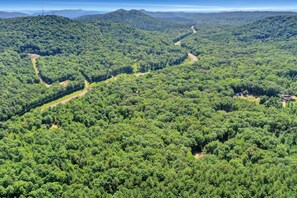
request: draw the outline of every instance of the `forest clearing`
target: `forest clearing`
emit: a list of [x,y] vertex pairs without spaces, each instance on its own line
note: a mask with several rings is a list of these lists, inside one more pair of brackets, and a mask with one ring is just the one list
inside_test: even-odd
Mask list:
[[89,84],[85,79],[85,86],[83,90],[77,91],[75,92],[60,98],[56,100],[50,102],[41,106],[40,109],[44,110],[46,109],[55,107],[60,104],[64,104],[76,98],[84,96],[89,90],[90,88]]
[[188,53],[188,57],[189,57],[192,63],[194,63],[198,61],[198,60],[197,56],[193,55],[192,53]]

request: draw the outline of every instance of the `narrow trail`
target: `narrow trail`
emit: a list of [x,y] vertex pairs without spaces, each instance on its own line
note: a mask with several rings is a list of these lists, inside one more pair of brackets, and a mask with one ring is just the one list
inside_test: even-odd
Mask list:
[[31,59],[32,64],[36,75],[39,79],[41,84],[45,85],[47,88],[51,87],[52,86],[48,84],[42,79],[36,63],[37,63],[36,59],[40,56],[36,54],[29,54],[29,56]]

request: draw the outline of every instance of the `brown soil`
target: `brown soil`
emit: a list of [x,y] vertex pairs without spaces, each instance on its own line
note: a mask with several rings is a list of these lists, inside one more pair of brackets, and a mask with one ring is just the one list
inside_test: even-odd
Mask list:
[[58,129],[59,128],[58,125],[54,124],[53,123],[50,129]]
[[60,86],[61,85],[65,87],[71,82],[69,80],[65,80],[67,81],[60,82]]
[[31,59],[35,59],[39,57],[39,55],[35,54],[28,54],[28,55]]
[[179,41],[175,43],[175,45],[180,46],[181,45],[181,41]]
[[190,58],[192,62],[197,62],[198,60],[198,58],[194,55],[190,53],[188,53],[188,57]]
[[205,156],[205,153],[201,152],[196,154],[193,156],[197,159],[199,159]]

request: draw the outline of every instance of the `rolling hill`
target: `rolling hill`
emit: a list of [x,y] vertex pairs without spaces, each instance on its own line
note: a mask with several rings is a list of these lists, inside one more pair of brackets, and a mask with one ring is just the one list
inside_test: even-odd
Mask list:
[[[14,97],[4,91],[0,92],[1,103],[0,116],[0,120],[4,120],[16,114],[29,109],[33,106],[39,105],[59,96],[81,89],[84,85],[84,79],[90,82],[102,81],[121,73],[131,73],[138,71],[144,72],[150,70],[154,70],[181,63],[187,56],[186,51],[179,47],[173,45],[172,41],[168,39],[164,39],[132,27],[115,23],[104,21],[89,23],[52,15],[48,16],[25,17],[10,19],[0,19],[0,53],[3,53],[2,58],[3,68],[8,67],[7,71],[0,75],[2,85],[0,89],[10,89]],[[37,59],[37,66],[39,69],[39,75],[47,84],[56,85],[45,89],[39,86],[33,71],[33,66],[29,59],[28,54],[36,54],[41,56]],[[26,91],[36,89],[32,95],[33,97],[25,97]],[[72,82],[66,87],[60,86],[60,83],[68,80]],[[8,74],[12,76],[10,85],[5,86]],[[19,65],[17,70],[9,68],[11,64],[15,65]],[[9,107],[13,104],[18,104],[15,108]],[[9,63],[9,61],[12,56],[16,56]],[[28,80],[24,80],[23,72]],[[19,97],[23,99],[18,100]]]
[[[141,76],[122,73],[112,80],[98,84],[83,97],[66,104],[45,111],[33,110],[22,116],[16,116],[4,123],[0,123],[0,197],[6,197],[130,197],[235,197],[292,197],[296,196],[297,122],[297,102],[287,102],[285,107],[280,97],[284,93],[297,96],[296,71],[297,56],[274,46],[274,41],[293,31],[295,18],[287,17],[273,17],[239,27],[204,33],[194,34],[188,37],[180,47],[189,50],[198,49],[202,51],[197,62],[190,64],[185,63],[157,70],[152,69]],[[59,76],[57,68],[63,68],[62,73],[70,73],[63,69],[79,68],[89,74],[99,74],[101,67],[110,71],[123,62],[129,66],[132,62],[127,61],[126,57],[142,60],[155,53],[159,56],[153,56],[154,66],[158,66],[165,57],[160,54],[167,50],[167,56],[179,49],[163,43],[167,41],[156,35],[117,23],[97,21],[96,23],[84,24],[60,17],[46,16],[47,20],[52,21],[54,28],[62,24],[67,28],[91,28],[83,30],[93,33],[100,30],[98,41],[85,39],[83,43],[90,42],[87,48],[77,46],[83,51],[79,54],[61,54],[43,57],[44,67]],[[0,59],[1,75],[8,74],[0,83],[7,82],[12,74],[22,77],[22,82],[31,81],[32,72],[22,74],[21,69],[27,62],[15,52],[5,52]],[[236,38],[235,30],[245,32],[249,27],[253,27],[247,34],[257,35],[259,31],[280,31],[272,35],[269,42],[262,42],[256,37],[249,43]],[[34,24],[36,28],[44,23],[43,19],[37,18]],[[79,33],[72,32],[72,36],[82,39]],[[12,82],[8,91],[15,91]],[[16,100],[5,107],[18,104]],[[8,67],[14,62],[19,63],[13,67]],[[275,23],[278,30],[270,26]],[[33,36],[27,32],[23,36]],[[9,94],[3,89],[1,94]],[[61,34],[58,38],[62,39],[65,35]],[[284,45],[290,43],[283,40]],[[76,27],[69,26],[72,22]],[[59,42],[53,39],[53,43]]]
[[244,26],[235,31],[235,33],[239,38],[243,40],[247,39],[252,40],[256,39],[257,40],[270,40],[273,42],[277,40],[279,40],[296,39],[297,33],[297,16],[290,16],[287,15],[283,16],[279,16],[269,17],[255,22]]
[[[74,20],[56,16],[42,16],[0,20],[0,197],[116,197],[262,197],[296,197],[297,191],[297,102],[297,61],[296,52],[289,50],[297,47],[295,36],[297,29],[295,16],[277,16],[266,18],[246,24],[241,23],[259,15],[233,22],[228,25],[241,24],[235,27],[217,26],[217,20],[214,28],[199,27],[198,32],[187,35],[176,46],[167,35],[176,33],[174,28],[169,33],[141,30],[138,20],[130,18],[121,22],[109,20],[93,19]],[[48,100],[84,87],[84,81],[86,85],[82,97],[48,109],[32,108],[41,103],[51,104]],[[138,17],[151,25],[151,31],[160,28],[159,23],[138,13]],[[187,52],[197,55],[197,61],[188,61]],[[32,63],[39,69],[41,76],[36,76]],[[42,77],[50,86],[39,83]],[[32,62],[28,53],[37,58]],[[129,16],[131,11],[124,11]],[[22,111],[27,113],[18,116]]]
[[142,12],[146,14],[155,18],[164,19],[162,20],[178,21],[196,23],[200,25],[213,26],[234,26],[246,24],[255,21],[269,17],[273,16],[292,15],[297,15],[297,12],[271,12],[267,11],[241,12],[230,12],[208,13],[197,13],[175,12],[150,12],[142,10]]
[[81,20],[85,20],[92,21],[97,20],[114,22],[124,24],[126,24],[139,29],[153,31],[162,31],[170,29],[179,28],[185,28],[191,26],[188,24],[184,24],[167,21],[160,19],[155,18],[148,15],[138,10],[131,10],[129,11],[121,9],[113,12],[101,15],[97,15],[85,16],[78,18]]

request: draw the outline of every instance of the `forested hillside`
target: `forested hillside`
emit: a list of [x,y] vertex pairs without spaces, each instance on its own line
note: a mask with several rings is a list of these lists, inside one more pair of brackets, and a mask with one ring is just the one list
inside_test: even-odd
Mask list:
[[[34,109],[20,116],[15,116],[0,124],[0,197],[287,197],[296,197],[297,193],[297,94],[296,17],[288,16],[277,16],[234,27],[212,27],[198,26],[181,31],[178,27],[164,38],[164,32],[142,30],[119,23],[98,20],[76,21],[53,16],[9,20],[0,20],[1,47],[0,64],[2,121],[26,108],[30,101],[49,98],[77,86],[82,89],[83,81],[97,82],[83,97],[49,109]],[[36,76],[27,53],[34,53],[42,55],[35,60],[41,76]],[[61,84],[65,79],[74,84],[65,87]],[[46,87],[40,83],[40,77],[52,86]],[[187,53],[191,53],[197,60],[187,59]],[[28,27],[19,27],[23,22]]]
[[[194,65],[185,65],[158,71],[139,78],[126,75],[118,77],[118,80],[107,84],[103,83],[81,99],[43,113],[35,112],[14,119],[1,126],[1,179],[1,196],[11,196],[82,197],[124,197],[129,196],[152,197],[198,197],[202,195],[213,197],[294,197],[296,193],[296,160],[297,156],[296,137],[296,104],[283,110],[274,106],[269,107],[241,99],[233,98],[234,92],[230,84],[238,78],[231,68],[199,63]],[[197,159],[192,155],[198,154]]]
[[289,15],[296,16],[297,14],[296,12],[277,12],[267,11],[245,12],[244,11],[238,12],[230,12],[208,13],[198,13],[176,12],[150,12],[142,10],[145,14],[153,17],[165,20],[178,22],[195,23],[201,26],[206,26],[210,27],[213,26],[228,27],[241,25],[262,19],[267,17],[278,16]]
[[279,40],[284,41],[282,40],[293,39],[291,40],[296,39],[297,33],[297,16],[274,16],[276,17],[272,17],[266,18],[261,20],[247,25],[241,28],[237,31],[235,33],[239,39],[243,41],[256,39],[265,41],[269,40],[272,42],[278,41]]
[[90,21],[95,20],[108,21],[115,22],[123,24],[131,25],[133,27],[144,30],[155,31],[163,31],[170,30],[178,28],[185,28],[189,27],[191,23],[189,24],[180,23],[172,22],[155,18],[148,15],[138,10],[129,10],[129,11],[121,9],[107,14],[83,16],[78,19],[83,20]]
[[[257,96],[274,96],[278,97],[281,94],[289,94],[296,95],[297,91],[295,83],[295,66],[297,61],[295,54],[297,49],[295,44],[296,17],[288,16],[278,16],[269,18],[240,27],[223,30],[219,32],[213,31],[206,32],[205,34],[196,34],[183,43],[183,46],[189,49],[193,53],[197,55],[202,55],[209,62],[219,67],[227,66],[233,69],[238,75],[238,81],[233,82],[234,91],[238,93],[248,92]],[[266,35],[264,37],[259,35]]]
[[[18,81],[10,79],[14,96],[23,98],[14,107],[12,98],[6,96],[3,90],[0,95],[2,104],[1,107],[0,120],[4,120],[13,115],[25,111],[29,107],[39,105],[45,102],[44,98],[55,98],[83,88],[85,79],[90,82],[101,81],[109,78],[120,73],[129,73],[159,69],[172,65],[178,64],[187,58],[187,52],[178,46],[174,46],[170,39],[166,39],[123,25],[107,22],[95,21],[91,23],[85,23],[56,16],[40,16],[36,17],[28,17],[12,19],[4,19],[0,20],[0,52],[5,54],[14,52],[15,56],[4,56],[3,63],[7,69],[9,64],[13,64],[18,70],[12,70],[11,74],[20,75],[20,73],[30,73],[35,80],[25,81]],[[55,84],[58,86],[53,86],[47,89],[39,89],[38,80],[33,76],[34,72],[32,64],[27,53],[41,55],[36,59],[40,77],[48,84]],[[1,88],[6,89],[9,84],[3,79],[7,79],[7,73],[0,74],[1,82],[6,84]],[[29,93],[32,88],[36,94],[31,97],[22,97],[22,93]],[[67,87],[59,86],[59,83],[70,79],[71,83]],[[20,63],[18,62],[25,62],[22,67],[17,67]],[[10,106],[8,109],[4,106]],[[18,56],[21,61],[17,60]],[[11,63],[8,59],[12,59]]]

